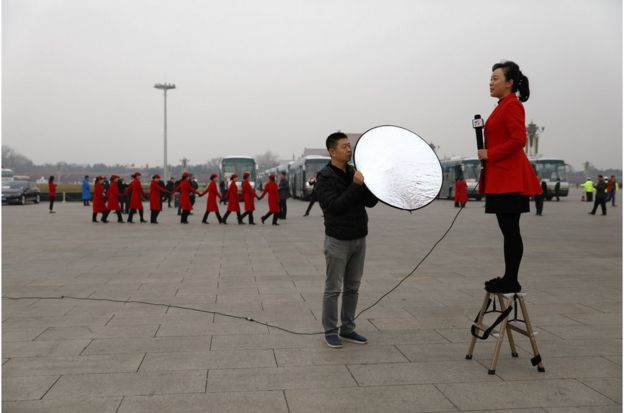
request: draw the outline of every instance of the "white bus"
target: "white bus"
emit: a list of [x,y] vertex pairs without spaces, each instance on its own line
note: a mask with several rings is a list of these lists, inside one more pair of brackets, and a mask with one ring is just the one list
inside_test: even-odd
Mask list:
[[567,172],[569,167],[564,160],[560,158],[542,156],[530,157],[529,159],[540,179],[546,182],[548,191],[545,196],[548,201],[555,195],[555,188],[558,179],[560,184],[559,192],[559,196],[564,197],[568,197],[569,187],[569,183],[567,179]]
[[240,200],[242,200],[242,188],[243,172],[249,172],[250,176],[249,180],[252,188],[255,188],[257,173],[257,168],[255,159],[253,157],[245,156],[228,156],[221,159],[219,170],[220,176],[219,178],[225,181],[228,186],[232,174],[238,175],[237,186]]
[[14,171],[11,169],[6,168],[2,168],[2,181],[4,181],[6,182],[14,180]]
[[331,158],[329,156],[313,155],[308,155],[299,158],[290,165],[289,180],[290,193],[294,198],[309,199],[314,187],[316,176],[319,171],[329,163]]
[[454,199],[455,193],[455,182],[458,177],[463,177],[467,184],[468,197],[477,200],[482,199],[482,194],[478,193],[478,185],[481,169],[481,162],[476,158],[453,158],[448,160],[441,160],[442,171],[443,175],[443,183],[438,198]]

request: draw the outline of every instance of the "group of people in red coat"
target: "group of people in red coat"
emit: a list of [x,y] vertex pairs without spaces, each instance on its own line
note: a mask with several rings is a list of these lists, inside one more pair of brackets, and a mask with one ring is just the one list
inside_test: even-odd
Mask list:
[[[180,193],[181,224],[188,224],[188,216],[192,214],[193,206],[190,194],[193,193],[199,197],[208,194],[206,210],[202,220],[202,224],[208,224],[208,217],[211,212],[215,213],[220,224],[227,224],[227,219],[232,212],[236,212],[239,225],[244,225],[243,219],[249,216],[249,225],[255,225],[253,213],[255,209],[255,199],[263,199],[268,193],[269,211],[261,219],[263,224],[269,216],[273,214],[273,225],[279,225],[277,221],[280,210],[278,186],[275,181],[275,176],[271,175],[261,195],[257,195],[249,180],[250,172],[244,172],[242,185],[244,204],[244,211],[242,215],[239,200],[238,189],[236,184],[238,176],[234,173],[230,179],[230,185],[224,197],[228,199],[227,211],[223,217],[219,214],[218,201],[221,197],[216,180],[218,176],[215,172],[210,177],[210,182],[206,189],[201,193],[190,184],[190,173],[184,172],[180,181],[176,187],[170,191],[160,184],[160,178],[158,174],[154,175],[150,184],[149,198],[151,216],[149,221],[153,224],[158,224],[157,218],[162,209],[162,198],[164,194]],[[115,212],[119,223],[123,223],[121,203],[119,199],[130,192],[130,210],[127,222],[132,224],[134,216],[138,212],[141,224],[147,222],[144,218],[143,211],[143,201],[145,194],[140,180],[141,172],[137,172],[132,175],[132,181],[122,193],[119,188],[119,175],[111,175],[109,187],[106,191],[103,183],[104,177],[100,176],[96,177],[94,185],[92,222],[99,222],[108,223],[108,217],[111,211]],[[97,214],[101,214],[101,221],[97,220]]]

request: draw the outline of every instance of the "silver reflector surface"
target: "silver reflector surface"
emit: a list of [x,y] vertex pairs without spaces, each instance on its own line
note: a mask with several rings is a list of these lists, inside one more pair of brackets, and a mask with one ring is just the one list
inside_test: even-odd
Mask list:
[[442,171],[440,161],[428,143],[416,134],[402,127],[386,125],[372,128],[364,133],[359,139],[354,150],[354,165],[364,176],[366,186],[380,201],[397,208],[411,211],[424,207],[433,201],[439,193],[442,183]]

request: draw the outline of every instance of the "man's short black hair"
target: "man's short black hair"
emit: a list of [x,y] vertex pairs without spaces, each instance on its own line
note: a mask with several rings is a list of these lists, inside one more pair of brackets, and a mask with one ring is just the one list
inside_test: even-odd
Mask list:
[[326,140],[326,147],[328,151],[331,148],[335,148],[337,144],[338,141],[342,139],[348,139],[347,135],[345,133],[341,132],[336,132],[329,135]]

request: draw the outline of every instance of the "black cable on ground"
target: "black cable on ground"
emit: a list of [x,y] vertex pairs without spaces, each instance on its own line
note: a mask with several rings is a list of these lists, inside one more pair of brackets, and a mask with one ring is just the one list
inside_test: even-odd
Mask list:
[[[244,320],[295,335],[324,335],[326,331],[310,332],[298,332],[265,322],[259,321],[247,316],[240,316],[214,311],[163,303],[158,303],[136,300],[124,300],[104,298],[80,297],[62,295],[60,296],[22,296],[16,297],[6,296],[2,296],[2,298],[13,300],[40,299],[57,300],[69,299],[87,301],[99,301],[119,303],[130,303],[172,308],[209,314],[217,315],[240,320]],[[355,317],[356,319],[363,313],[369,310],[375,306],[384,298],[395,290],[414,273],[429,256],[443,239],[447,236],[464,207],[461,206],[448,228],[441,237],[411,271],[397,283],[394,287],[384,294],[371,305],[360,311]]]

